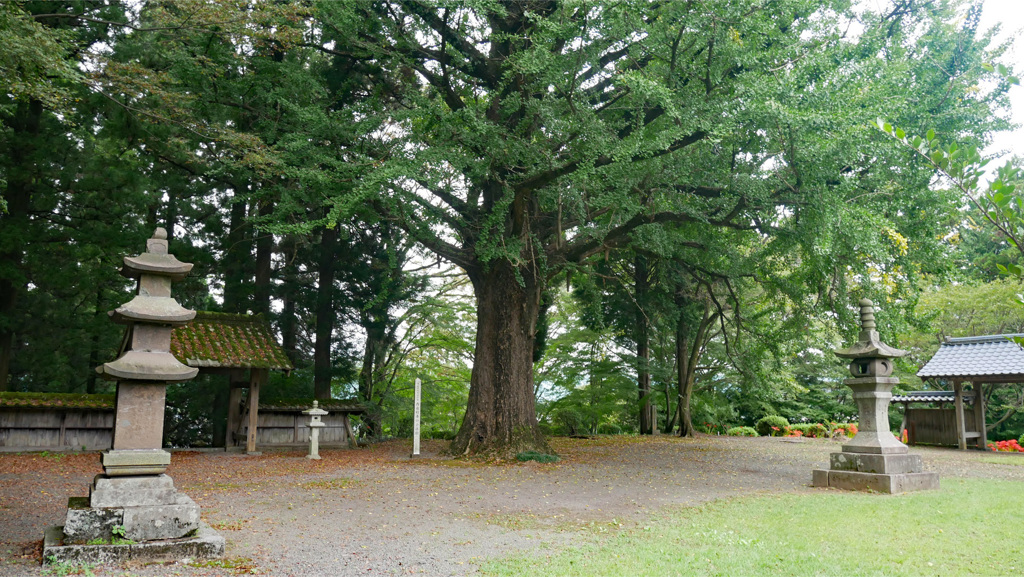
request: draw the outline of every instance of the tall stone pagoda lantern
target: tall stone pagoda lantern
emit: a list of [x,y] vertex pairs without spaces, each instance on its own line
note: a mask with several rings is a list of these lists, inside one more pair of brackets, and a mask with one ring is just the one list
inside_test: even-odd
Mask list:
[[[185,278],[193,265],[181,262],[168,252],[167,232],[158,227],[143,254],[125,258],[121,274],[137,281],[137,296],[110,313],[113,321],[127,325],[127,336],[122,356],[96,370],[106,378],[117,381],[116,407],[112,449],[103,453],[101,459],[104,473],[95,477],[88,498],[70,498],[65,525],[48,530],[44,542],[44,558],[78,562],[118,560],[122,557],[150,559],[171,559],[183,557],[212,557],[223,555],[224,539],[208,528],[200,525],[200,508],[193,500],[176,489],[171,478],[164,473],[172,457],[162,446],[166,385],[191,380],[199,371],[179,362],[170,352],[172,327],[190,322],[196,312],[184,308],[171,297],[171,283]],[[112,544],[115,526],[119,536],[137,543],[129,546]],[[144,545],[152,540],[161,542],[148,548]]]
[[174,326],[189,323],[195,316],[195,311],[184,309],[171,295],[171,283],[185,279],[192,268],[192,263],[182,263],[168,251],[167,232],[162,228],[157,228],[153,237],[147,241],[147,251],[137,256],[125,258],[121,275],[138,280],[138,295],[111,313],[112,320],[129,326],[130,346],[117,360],[103,364],[102,373],[106,378],[118,381],[113,449],[102,454],[102,462],[106,475],[113,477],[132,475],[158,475],[165,471],[170,462],[170,453],[162,449],[163,421],[166,384],[189,381],[199,372],[179,362],[170,352],[171,336]]
[[900,380],[891,376],[894,368],[893,359],[908,355],[906,351],[893,348],[880,341],[875,322],[873,302],[864,298],[860,302],[861,329],[858,342],[849,348],[833,351],[838,357],[851,360],[849,367],[852,377],[843,382],[852,389],[859,413],[858,433],[842,448],[842,452],[831,454],[829,470],[819,469],[813,471],[813,485],[817,487],[832,487],[849,490],[871,490],[884,493],[898,493],[918,490],[939,489],[938,473],[923,472],[921,456],[909,454],[909,448],[899,441],[890,431],[888,413],[892,389]]

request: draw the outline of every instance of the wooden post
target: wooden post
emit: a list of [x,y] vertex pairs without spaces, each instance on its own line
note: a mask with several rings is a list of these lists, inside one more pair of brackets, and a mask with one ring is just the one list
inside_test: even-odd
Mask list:
[[986,420],[984,402],[983,385],[979,383],[971,383],[975,393],[974,404],[974,412],[976,425],[980,434],[977,440],[977,448],[980,450],[987,450],[987,439]]
[[60,414],[60,426],[59,431],[58,446],[62,448],[66,445],[66,424],[67,410],[62,410]]
[[236,438],[240,431],[242,424],[241,414],[242,388],[237,386],[231,386],[229,392],[227,426],[227,432],[225,442],[225,448],[237,445]]
[[354,449],[358,447],[358,443],[351,425],[350,419],[350,415],[347,413],[343,413],[342,418],[349,444],[350,448]]
[[954,382],[956,433],[957,431],[958,446],[960,450],[966,450],[966,440],[965,419],[963,401],[963,382],[958,380]]
[[250,373],[250,380],[248,404],[248,430],[246,448],[247,454],[256,454],[256,442],[258,422],[258,414],[259,394],[260,384],[264,371],[252,369]]

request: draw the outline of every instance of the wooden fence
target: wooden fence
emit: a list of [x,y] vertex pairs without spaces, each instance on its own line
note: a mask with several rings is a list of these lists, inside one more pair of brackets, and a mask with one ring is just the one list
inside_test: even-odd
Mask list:
[[[955,408],[907,408],[905,420],[908,434],[908,443],[912,445],[919,444],[958,446]],[[966,431],[976,431],[974,410],[964,410]]]
[[[257,436],[257,446],[272,446],[303,445],[309,442],[309,416],[301,414],[301,410],[275,409],[261,408],[258,415]],[[321,417],[325,427],[320,428],[319,445],[339,445],[349,443],[350,422],[348,413],[338,412]],[[238,437],[244,441],[248,429],[244,424],[248,421],[243,418],[243,430]]]
[[104,450],[111,448],[114,418],[114,411],[110,409],[46,408],[0,407],[0,450],[8,451],[29,450]]

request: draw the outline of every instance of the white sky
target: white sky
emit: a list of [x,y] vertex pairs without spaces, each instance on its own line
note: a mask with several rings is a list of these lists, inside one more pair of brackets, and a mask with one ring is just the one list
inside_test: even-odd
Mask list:
[[[1021,37],[1021,31],[1024,27],[1024,0],[985,0],[980,26],[983,31],[999,24],[1002,29],[996,42],[1016,36],[1015,46],[998,62],[1012,69],[1015,75],[1024,78],[1024,41]],[[1010,132],[997,133],[991,146],[984,151],[988,154],[1001,154],[1001,158],[989,166],[1000,166],[1014,154],[1024,157],[1024,126]],[[1012,114],[1014,122],[1019,125],[1024,124],[1024,85],[1011,87]]]

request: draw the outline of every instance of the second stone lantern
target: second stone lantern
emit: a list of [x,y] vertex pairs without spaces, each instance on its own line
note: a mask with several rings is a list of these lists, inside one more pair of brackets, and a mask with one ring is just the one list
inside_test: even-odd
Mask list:
[[939,489],[938,473],[923,472],[921,456],[909,454],[909,449],[892,434],[889,427],[888,411],[893,386],[899,383],[899,379],[891,376],[894,368],[893,359],[905,356],[908,352],[893,348],[881,342],[875,324],[873,302],[863,298],[860,302],[861,326],[858,342],[849,348],[833,351],[838,357],[852,360],[849,366],[852,377],[843,382],[852,389],[859,413],[858,433],[839,452],[831,454],[830,469],[813,470],[813,485],[817,487],[831,487],[849,490],[871,490],[884,493],[898,493],[918,490]]

